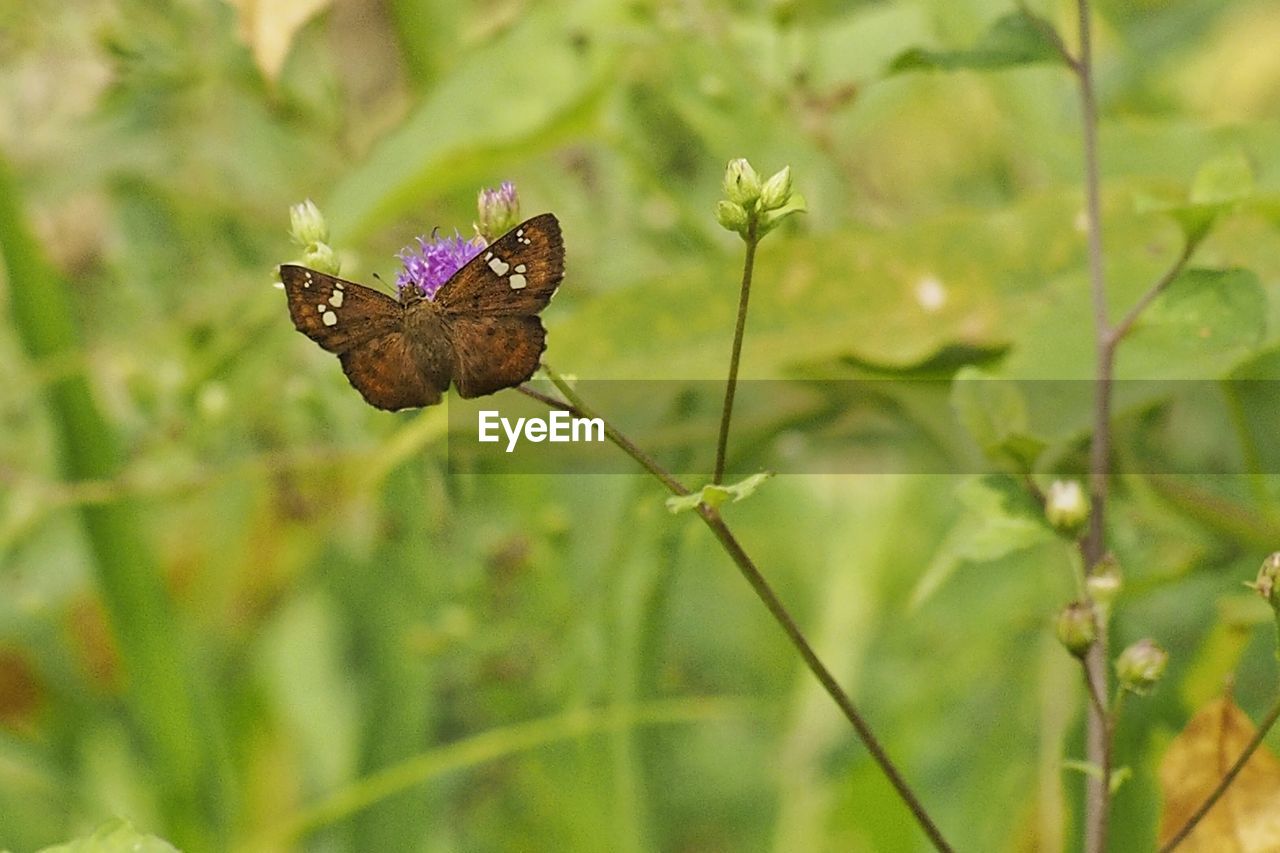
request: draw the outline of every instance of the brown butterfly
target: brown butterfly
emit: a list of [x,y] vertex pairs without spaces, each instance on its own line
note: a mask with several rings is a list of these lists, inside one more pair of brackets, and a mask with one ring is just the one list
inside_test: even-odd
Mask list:
[[460,269],[428,300],[410,288],[399,301],[379,291],[296,265],[281,265],[280,272],[295,327],[323,348],[338,355],[347,378],[369,404],[389,411],[438,403],[452,380],[462,398],[474,398],[525,382],[537,370],[545,344],[545,331],[537,315],[548,303],[563,278],[563,245],[558,222],[553,214],[542,214],[524,222],[489,245]]

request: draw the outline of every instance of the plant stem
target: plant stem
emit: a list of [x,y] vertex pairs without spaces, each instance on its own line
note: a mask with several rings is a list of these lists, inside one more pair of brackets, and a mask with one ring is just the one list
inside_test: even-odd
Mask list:
[[850,699],[817,655],[776,594],[727,526],[716,509],[703,504],[699,506],[698,512],[791,641],[808,667],[851,724],[874,759],[938,851],[948,851],[952,849]]
[[[1104,520],[1108,491],[1111,391],[1115,350],[1108,317],[1101,231],[1100,176],[1097,147],[1097,107],[1092,75],[1091,15],[1088,0],[1077,0],[1079,53],[1073,68],[1079,84],[1081,106],[1089,273],[1097,357],[1093,428],[1089,462],[1091,509],[1088,532],[1080,545],[1087,574],[1106,552]],[[1109,654],[1106,626],[1099,626],[1098,637],[1085,658],[1086,678],[1097,699],[1090,705],[1087,721],[1087,755],[1090,762],[1103,768],[1103,779],[1086,776],[1085,849],[1090,853],[1105,853],[1110,805],[1108,727],[1105,710],[1108,696],[1107,665]]]
[[1162,277],[1154,283],[1114,328],[1109,331],[1106,342],[1109,348],[1114,351],[1115,347],[1131,332],[1139,317],[1146,309],[1182,272],[1199,242],[1189,239],[1184,241],[1183,247],[1178,257]]
[[587,406],[568,383],[544,363],[543,368],[552,382],[570,403],[564,403],[523,385],[519,386],[517,390],[552,407],[567,410],[579,417],[598,418],[605,424],[605,436],[648,471],[674,494],[681,496],[691,494],[688,489],[660,465],[615,428],[610,422],[597,414]]
[[756,216],[751,214],[747,232],[744,236],[746,247],[735,333],[726,387],[725,397],[718,439],[715,466],[712,482],[717,485],[723,481],[731,419],[745,329],[755,253],[758,242]]
[[1175,835],[1159,849],[1159,853],[1170,853],[1189,835],[1208,812],[1218,801],[1246,764],[1280,717],[1280,699],[1276,700],[1267,716],[1241,754],[1232,765],[1206,800],[1188,819]]
[[[701,504],[698,509],[699,514],[795,647],[808,668],[839,708],[937,850],[946,853],[952,850],[914,792],[909,786],[867,723],[833,675],[817,655],[796,622],[715,508]],[[691,492],[681,483],[609,423],[607,419],[601,418],[605,425],[605,435],[676,495],[686,495]],[[552,407],[567,410],[579,417],[599,417],[561,377],[544,364],[543,368],[552,382],[569,402],[562,402],[525,386],[518,386],[521,392]]]

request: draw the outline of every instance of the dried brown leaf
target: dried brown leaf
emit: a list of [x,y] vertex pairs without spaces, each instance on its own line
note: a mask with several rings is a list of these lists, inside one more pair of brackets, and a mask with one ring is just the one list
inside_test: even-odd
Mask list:
[[330,5],[333,0],[227,0],[237,11],[239,21],[238,36],[249,48],[257,65],[265,77],[272,81],[277,79],[296,34],[312,17]]
[[[1160,764],[1159,777],[1164,804],[1159,833],[1161,845],[1171,838],[1209,796],[1257,732],[1251,720],[1227,697],[1212,702],[1195,715],[1170,745]],[[1191,853],[1257,853],[1280,850],[1280,762],[1264,744],[1258,748],[1230,786],[1177,849]]]

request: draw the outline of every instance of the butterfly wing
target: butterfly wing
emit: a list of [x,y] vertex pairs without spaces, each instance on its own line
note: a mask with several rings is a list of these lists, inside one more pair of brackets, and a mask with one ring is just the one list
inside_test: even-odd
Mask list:
[[471,398],[491,394],[504,388],[513,387],[529,379],[536,370],[545,347],[545,331],[538,317],[531,315],[517,316],[460,316],[452,324],[455,362],[455,385],[461,398]]
[[412,340],[406,333],[405,305],[375,290],[297,265],[281,265],[280,272],[286,291],[290,313],[296,328],[328,351],[337,353],[349,382],[371,406],[391,410],[437,404],[450,381],[451,361],[445,336],[437,323],[425,336],[436,356],[423,352],[429,345]]
[[296,328],[328,351],[341,354],[370,340],[402,329],[403,306],[394,299],[368,287],[296,265],[281,265],[280,276],[285,288],[290,314]]
[[448,386],[450,374],[446,364],[434,369],[424,368],[416,346],[403,332],[396,332],[372,339],[343,353],[339,357],[345,374],[351,384],[369,404],[378,408],[393,411],[406,408],[429,406],[439,402],[444,391]]
[[467,399],[524,383],[537,370],[545,344],[545,331],[536,314],[547,305],[563,278],[563,244],[558,222],[553,214],[542,214],[526,221],[498,239],[456,273],[437,293],[435,303],[451,332],[455,368],[454,379],[460,395]]
[[531,218],[496,240],[455,274],[436,295],[435,302],[447,319],[462,315],[511,316],[536,314],[546,306],[563,278],[563,245],[559,225],[554,215],[548,213]]

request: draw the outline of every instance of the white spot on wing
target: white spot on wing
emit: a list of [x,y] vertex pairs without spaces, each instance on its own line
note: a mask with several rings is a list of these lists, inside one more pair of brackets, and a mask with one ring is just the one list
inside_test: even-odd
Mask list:
[[515,290],[524,289],[527,285],[527,281],[525,276],[517,273],[512,275],[509,281],[511,289]]
[[325,311],[322,317],[322,322],[327,326],[334,326],[337,322],[337,317],[336,313],[330,310],[331,311]]
[[344,296],[343,292],[340,290],[335,290],[330,297],[329,302],[334,308],[338,308],[343,304]]
[[490,268],[496,275],[501,276],[505,274],[510,268],[509,264],[508,264],[500,258],[494,257],[488,261],[488,265]]
[[514,269],[516,273],[522,274],[526,272],[527,268],[525,264],[517,264]]

